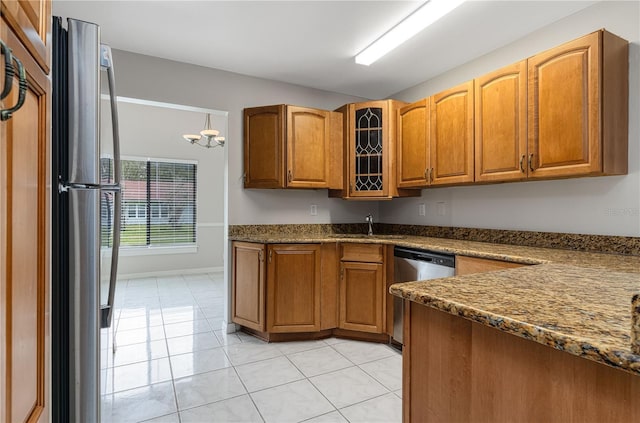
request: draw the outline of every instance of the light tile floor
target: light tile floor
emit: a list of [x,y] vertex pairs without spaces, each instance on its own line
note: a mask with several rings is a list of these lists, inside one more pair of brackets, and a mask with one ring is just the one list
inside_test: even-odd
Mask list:
[[[102,423],[153,422],[180,423],[269,422],[401,422],[401,354],[387,345],[331,338],[323,340],[279,343],[267,343],[242,333],[227,334],[222,332],[224,290],[222,273],[137,279],[118,282],[113,329],[102,333],[101,361]],[[117,348],[113,354],[114,330]]]

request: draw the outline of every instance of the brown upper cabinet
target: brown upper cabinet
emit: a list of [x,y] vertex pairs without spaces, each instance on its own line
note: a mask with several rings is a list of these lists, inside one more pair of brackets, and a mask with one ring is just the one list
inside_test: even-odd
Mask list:
[[448,90],[399,109],[398,116],[397,187],[402,188],[422,188],[438,184],[449,185],[477,182],[482,183],[581,176],[626,174],[628,157],[628,42],[603,29]]
[[475,182],[520,180],[526,178],[528,169],[527,158],[527,64],[525,60],[485,75],[475,80]]
[[426,98],[398,109],[397,116],[397,184],[398,188],[421,188],[429,185],[429,172],[431,168],[430,161],[429,141],[430,130],[429,126],[430,120],[430,100]]
[[604,30],[601,30],[528,58],[528,154],[529,178],[547,178],[592,175],[627,174],[628,124],[628,63],[629,57],[627,41]]
[[470,183],[474,181],[474,101],[473,80],[436,94],[430,97],[430,140],[431,168],[429,172],[430,185],[442,185]]
[[342,185],[342,117],[340,113],[317,109],[287,105],[262,106],[244,109],[244,188],[325,188],[340,189]]
[[473,81],[403,107],[398,110],[397,142],[397,183],[399,188],[422,188],[433,185],[443,185],[473,182],[473,127],[468,125],[473,125]]
[[330,196],[336,196],[348,199],[389,199],[393,197],[419,195],[418,191],[398,190],[395,171],[396,157],[395,143],[396,113],[397,109],[406,103],[393,100],[373,101],[346,105],[337,110],[344,115],[344,189],[340,191],[330,191]]
[[51,0],[12,1],[1,0],[2,15],[6,21],[1,24],[7,24],[12,30],[23,45],[45,73],[48,74],[50,69],[51,55],[51,38],[50,34],[51,28]]
[[629,49],[627,41],[604,30],[600,30],[411,104],[388,100],[348,104],[334,112],[286,105],[260,107],[245,109],[245,188],[329,188],[329,196],[360,200],[377,200],[420,195],[419,188],[523,180],[626,174],[628,170],[628,153]]
[[[474,181],[474,167],[476,182],[515,180],[526,178],[526,83],[526,60],[491,73],[475,80],[435,95],[433,99],[426,98],[399,109],[398,114],[398,188],[423,188],[431,185],[468,183]],[[475,95],[470,94],[475,86]],[[475,132],[473,126],[475,120]]]

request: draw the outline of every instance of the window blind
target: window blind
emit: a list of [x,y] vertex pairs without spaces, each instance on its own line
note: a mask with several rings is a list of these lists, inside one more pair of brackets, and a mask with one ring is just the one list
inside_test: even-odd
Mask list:
[[122,247],[193,245],[196,241],[196,215],[197,163],[172,161],[159,159],[129,159],[121,161],[122,176],[121,180],[122,190],[122,216],[121,243]]

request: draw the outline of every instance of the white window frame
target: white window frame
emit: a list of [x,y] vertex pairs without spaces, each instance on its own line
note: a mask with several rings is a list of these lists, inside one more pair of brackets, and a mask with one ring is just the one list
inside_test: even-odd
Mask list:
[[[183,245],[178,244],[165,246],[159,245],[126,246],[121,244],[120,249],[120,255],[125,256],[138,256],[151,255],[176,254],[197,253],[198,249],[198,239],[199,235],[198,226],[199,215],[196,214],[197,217],[194,223],[195,235],[195,241],[193,244]],[[155,162],[185,164],[191,164],[196,166],[195,181],[197,187],[198,185],[198,172],[199,162],[197,160],[162,158],[146,156],[136,156],[122,155],[121,160],[137,161],[142,162]],[[197,210],[198,204],[197,191],[194,205]],[[124,220],[125,216],[123,212],[122,219]],[[136,216],[137,214],[137,204],[136,206]],[[144,217],[146,218],[146,208]],[[161,203],[157,205],[163,206]]]

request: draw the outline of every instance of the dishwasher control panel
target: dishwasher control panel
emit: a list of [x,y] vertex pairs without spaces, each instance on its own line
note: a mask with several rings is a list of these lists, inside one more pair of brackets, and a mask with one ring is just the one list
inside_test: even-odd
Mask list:
[[417,249],[413,249],[404,247],[394,247],[394,256],[397,258],[402,258],[442,266],[455,268],[455,256],[453,255],[446,254]]

